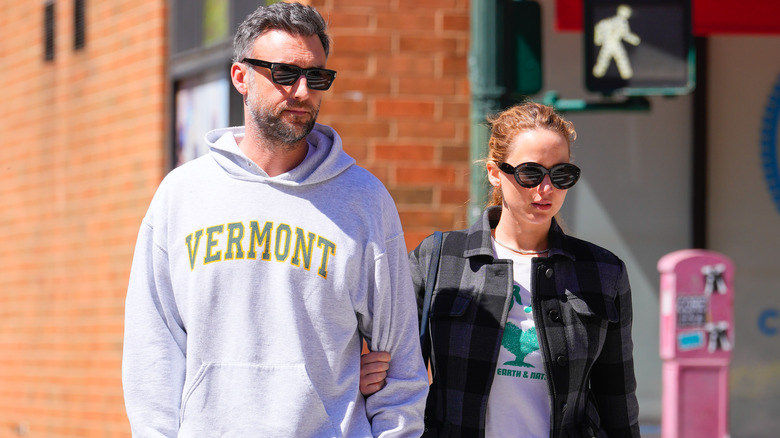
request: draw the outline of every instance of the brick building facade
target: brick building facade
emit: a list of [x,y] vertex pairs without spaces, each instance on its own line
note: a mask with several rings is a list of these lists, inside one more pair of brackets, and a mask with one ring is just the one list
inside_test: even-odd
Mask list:
[[[171,4],[165,0],[52,0],[44,2],[0,1],[0,200],[0,266],[0,438],[21,436],[40,437],[130,436],[123,401],[121,375],[124,299],[136,235],[144,213],[159,182],[170,169],[173,106],[169,64]],[[385,183],[398,205],[410,249],[434,229],[464,228],[468,195],[469,143],[469,88],[467,66],[469,35],[469,0],[311,0],[329,22],[334,43],[328,66],[339,71],[339,77],[324,99],[319,121],[337,128],[347,151]]]
[[311,3],[319,9],[330,23],[334,44],[328,65],[340,72],[331,94],[324,98],[320,121],[334,127],[342,137],[347,151],[385,183],[397,203],[410,249],[433,230],[465,226],[465,204],[468,198],[469,140],[469,87],[467,65],[469,34],[468,0],[441,0],[420,2],[415,0],[316,0]]

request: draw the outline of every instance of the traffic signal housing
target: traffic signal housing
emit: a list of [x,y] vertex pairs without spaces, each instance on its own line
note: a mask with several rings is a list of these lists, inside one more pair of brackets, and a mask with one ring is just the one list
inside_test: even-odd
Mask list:
[[693,42],[691,31],[691,0],[584,0],[584,68],[586,89],[604,94],[619,93],[629,95],[669,95],[686,94],[693,90],[695,81]]
[[504,88],[503,107],[514,101],[521,100],[540,91],[542,87],[542,53],[541,12],[539,2],[527,0],[500,0],[497,20],[499,27],[497,34],[499,38],[499,82]]

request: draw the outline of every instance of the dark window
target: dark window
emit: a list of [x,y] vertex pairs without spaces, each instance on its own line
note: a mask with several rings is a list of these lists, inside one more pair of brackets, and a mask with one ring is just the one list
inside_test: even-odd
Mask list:
[[171,137],[171,168],[206,152],[202,139],[204,134],[210,129],[243,124],[243,98],[232,86],[229,74],[232,56],[232,40],[238,25],[259,6],[271,3],[277,0],[172,0],[170,18],[171,32],[169,74],[173,103],[173,130]]
[[223,44],[231,46],[234,33],[241,22],[259,6],[276,2],[269,0],[174,0],[172,11],[172,54],[175,56],[184,52],[201,50],[208,47]]
[[203,5],[201,0],[194,0],[188,1],[178,0],[174,2],[174,7],[172,16],[174,27],[174,32],[172,44],[172,52],[176,54],[200,47],[202,39]]
[[75,0],[74,5],[74,50],[78,50],[85,47],[85,28],[86,24],[85,13],[85,0]]
[[48,2],[45,4],[44,23],[44,39],[45,51],[44,58],[46,61],[50,61],[54,59],[55,47],[54,41],[55,27],[55,11],[53,2]]

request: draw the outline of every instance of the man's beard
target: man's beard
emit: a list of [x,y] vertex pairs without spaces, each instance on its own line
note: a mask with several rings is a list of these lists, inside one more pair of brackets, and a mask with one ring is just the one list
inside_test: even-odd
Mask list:
[[[247,110],[257,130],[274,144],[284,148],[286,150],[291,150],[297,147],[298,143],[303,139],[312,131],[315,124],[319,109],[317,108],[305,105],[296,106],[284,105],[276,113],[271,109],[258,104],[259,102],[247,95]],[[284,111],[291,109],[309,111],[312,117],[305,124],[293,123],[283,120],[281,116]]]

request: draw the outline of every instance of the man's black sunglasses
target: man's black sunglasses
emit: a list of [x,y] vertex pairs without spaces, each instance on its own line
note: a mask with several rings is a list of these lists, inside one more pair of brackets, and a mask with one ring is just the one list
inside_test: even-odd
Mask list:
[[495,162],[500,170],[509,174],[513,174],[515,179],[520,186],[527,188],[532,188],[538,186],[543,180],[545,175],[549,175],[553,187],[560,189],[568,189],[575,185],[580,176],[580,170],[576,165],[569,163],[556,164],[549,170],[543,166],[537,163],[531,162],[522,163],[517,166],[512,166],[504,162]]
[[257,59],[247,58],[243,58],[242,62],[270,69],[272,81],[279,85],[291,85],[295,83],[301,75],[305,76],[307,80],[307,87],[314,90],[324,91],[329,89],[336,76],[337,71],[320,68],[310,68],[306,69],[293,65],[281,63],[274,63]]

